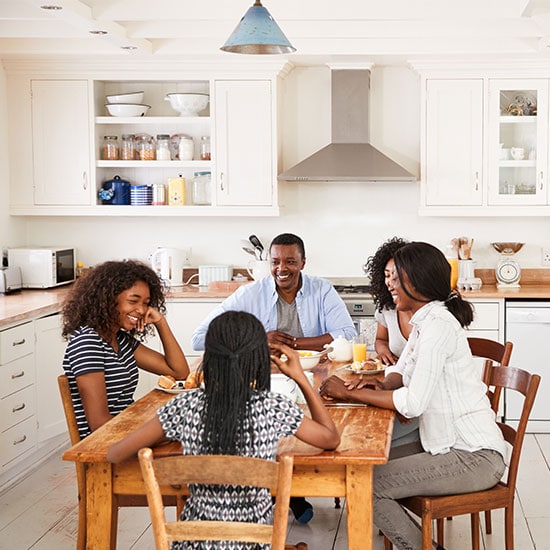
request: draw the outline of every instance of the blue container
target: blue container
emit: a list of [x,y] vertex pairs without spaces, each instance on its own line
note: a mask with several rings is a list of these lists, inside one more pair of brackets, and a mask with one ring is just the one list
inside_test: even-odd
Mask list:
[[102,189],[98,192],[98,196],[102,203],[102,204],[121,205],[130,205],[130,182],[121,179],[117,174],[113,179],[105,181],[102,185]]

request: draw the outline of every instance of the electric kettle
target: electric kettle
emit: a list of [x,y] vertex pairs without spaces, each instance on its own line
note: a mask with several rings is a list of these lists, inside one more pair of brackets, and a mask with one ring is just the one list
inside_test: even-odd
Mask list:
[[153,253],[151,257],[151,264],[153,269],[165,283],[171,286],[182,286],[183,282],[183,268],[186,263],[186,254],[184,250],[175,248],[159,247]]

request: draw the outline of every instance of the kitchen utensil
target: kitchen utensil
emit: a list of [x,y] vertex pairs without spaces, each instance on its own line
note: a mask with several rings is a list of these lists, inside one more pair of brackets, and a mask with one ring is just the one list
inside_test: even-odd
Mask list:
[[120,117],[139,117],[144,116],[151,107],[149,105],[141,104],[137,104],[119,103],[111,104],[109,103],[104,105],[111,116]]
[[491,244],[496,251],[500,253],[509,254],[514,254],[518,252],[522,247],[524,243],[516,242],[493,242]]
[[246,253],[256,257],[256,253],[255,248],[251,247],[251,243],[247,240],[242,239],[241,242],[241,246],[242,248]]
[[264,251],[264,247],[259,239],[256,235],[252,234],[251,236],[250,234],[249,240],[254,247],[258,252],[259,257],[256,259],[263,260],[263,256],[262,255]]
[[165,283],[171,286],[182,286],[183,282],[183,268],[186,262],[186,255],[183,249],[160,247],[155,250],[151,257],[151,263],[152,267],[158,274]]
[[266,260],[251,260],[247,266],[247,271],[254,280],[258,280],[268,275],[270,275],[271,271],[269,262]]
[[315,367],[319,362],[320,358],[324,353],[312,350],[300,350],[298,351],[300,363],[304,371],[305,370],[309,370]]
[[111,95],[107,95],[106,99],[109,104],[142,104],[144,96],[144,91],[139,91],[135,92],[126,93]]
[[343,336],[339,336],[327,346],[333,347],[333,351],[329,352],[328,356],[330,360],[338,362],[351,361],[353,356],[352,349],[352,342],[347,340]]
[[209,100],[209,94],[179,93],[170,93],[166,95],[165,100],[170,102],[172,108],[180,113],[180,116],[196,116],[207,107]]
[[112,179],[105,181],[102,185],[102,189],[99,190],[98,195],[103,204],[116,205],[130,205],[130,182],[122,179],[117,174]]

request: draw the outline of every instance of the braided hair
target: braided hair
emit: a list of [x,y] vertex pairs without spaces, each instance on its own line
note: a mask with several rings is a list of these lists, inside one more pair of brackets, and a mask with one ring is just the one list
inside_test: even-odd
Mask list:
[[249,402],[254,391],[270,390],[270,356],[265,329],[258,319],[249,313],[238,311],[226,311],[217,317],[210,323],[205,339],[205,352],[201,368],[204,374],[205,394],[206,404],[203,417],[204,432],[203,441],[203,452],[214,454],[240,454],[247,440],[253,437],[252,424],[250,418]]
[[412,242],[402,247],[394,253],[394,258],[397,274],[403,290],[410,298],[416,300],[403,283],[403,272],[407,275],[409,281],[416,291],[427,299],[426,302],[437,300],[442,301],[448,309],[463,327],[470,325],[473,320],[473,307],[471,303],[463,299],[459,293],[451,290],[450,281],[451,266],[442,252],[433,245],[423,242]]
[[375,253],[374,255],[369,257],[366,264],[366,272],[370,279],[371,291],[375,305],[376,305],[379,312],[385,309],[395,309],[395,304],[385,282],[385,268],[389,260],[393,258],[396,251],[409,242],[398,237],[393,237],[382,244]]

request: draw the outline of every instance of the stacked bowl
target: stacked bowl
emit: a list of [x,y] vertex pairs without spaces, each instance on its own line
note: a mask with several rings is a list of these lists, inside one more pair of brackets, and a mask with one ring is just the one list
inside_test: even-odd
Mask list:
[[152,201],[153,189],[152,185],[131,185],[130,192],[130,204],[136,206],[151,205]]
[[107,103],[105,105],[109,115],[119,117],[137,117],[144,116],[151,107],[142,103],[144,95],[144,91],[140,91],[106,96]]

